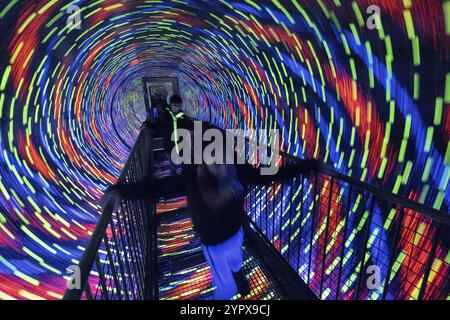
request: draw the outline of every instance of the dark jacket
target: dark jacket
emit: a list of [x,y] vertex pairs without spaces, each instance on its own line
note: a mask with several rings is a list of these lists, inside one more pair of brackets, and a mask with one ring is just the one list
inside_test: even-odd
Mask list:
[[[208,245],[213,245],[221,243],[228,239],[237,232],[242,225],[246,215],[244,211],[244,199],[239,199],[231,203],[219,213],[214,213],[209,210],[199,191],[199,186],[195,172],[195,165],[185,165],[183,171],[182,175],[140,182],[135,184],[123,185],[116,184],[112,187],[120,191],[123,199],[133,200],[134,199],[147,199],[154,200],[160,198],[174,197],[178,196],[187,195],[188,199],[188,204],[193,222],[194,228],[199,235],[203,244]],[[281,181],[300,176],[301,174],[309,172],[317,168],[317,161],[311,160],[300,163],[280,168],[277,174],[264,176],[260,174],[259,170],[249,165],[236,165],[238,177],[245,189],[248,189],[248,185],[256,184],[260,185],[269,184],[274,181]]]
[[[174,122],[169,107],[164,109],[164,110],[161,116],[160,122],[161,130],[161,134],[165,142],[165,147],[167,151],[170,151],[173,146],[174,146],[174,142],[171,141],[171,137],[174,130]],[[184,128],[182,129],[193,130],[194,127],[193,121],[182,112],[183,116],[176,120],[178,129]]]

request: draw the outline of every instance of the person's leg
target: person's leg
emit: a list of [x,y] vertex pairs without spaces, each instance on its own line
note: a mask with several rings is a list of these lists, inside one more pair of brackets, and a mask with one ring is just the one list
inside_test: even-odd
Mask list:
[[216,288],[214,295],[214,300],[228,300],[232,298],[237,293],[237,289],[229,263],[227,256],[227,247],[222,244],[210,246],[202,245],[202,249],[205,257],[210,267],[212,275],[213,283]]
[[244,235],[242,227],[241,227],[237,233],[231,238],[226,241],[230,241],[230,245],[229,256],[228,256],[230,267],[233,273],[240,271],[242,266],[243,258],[243,243]]
[[244,233],[242,227],[232,239],[233,241],[233,250],[230,250],[231,255],[228,257],[231,269],[233,273],[233,277],[237,286],[239,293],[243,296],[247,296],[250,292],[250,287],[245,275],[242,269],[243,255],[243,247]]

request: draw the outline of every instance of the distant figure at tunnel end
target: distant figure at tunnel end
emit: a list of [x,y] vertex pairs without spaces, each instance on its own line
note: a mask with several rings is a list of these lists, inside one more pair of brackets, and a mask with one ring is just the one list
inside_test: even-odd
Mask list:
[[[213,286],[216,288],[214,292],[214,299],[223,300],[229,300],[239,293],[243,298],[250,293],[250,286],[243,265],[244,228],[247,223],[244,207],[245,197],[253,185],[270,185],[273,181],[281,182],[316,170],[318,165],[317,161],[309,160],[281,167],[275,175],[261,175],[258,169],[249,164],[225,164],[225,159],[221,159],[220,163],[202,164],[187,163],[183,164],[182,174],[173,174],[162,179],[150,177],[146,180],[131,184],[117,184],[109,188],[106,192],[102,202],[103,207],[109,203],[115,208],[119,206],[122,200],[141,200],[146,199],[153,201],[163,198],[167,199],[187,195],[188,208],[192,219],[194,229],[199,236],[203,254],[211,270]],[[221,157],[233,156],[228,153],[222,153]],[[195,152],[191,150],[190,156],[194,157]],[[202,145],[200,150],[208,146]]]
[[189,130],[193,129],[193,121],[187,118],[182,110],[183,101],[181,97],[175,94],[171,96],[169,100],[169,104],[162,113],[161,117],[159,120],[158,126],[154,127],[155,131],[160,131],[161,136],[163,137],[166,151],[170,152],[172,148],[178,149],[178,145],[170,140],[171,135],[178,136],[178,132],[179,128],[183,128]]

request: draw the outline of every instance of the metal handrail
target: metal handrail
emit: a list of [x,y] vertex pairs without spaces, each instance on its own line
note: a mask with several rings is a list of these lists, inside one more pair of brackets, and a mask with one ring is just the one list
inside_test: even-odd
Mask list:
[[[340,173],[330,166],[323,163],[319,163],[318,171],[320,172],[339,179],[371,193],[378,197],[389,201],[395,204],[417,211],[426,216],[436,221],[450,226],[450,213],[429,207],[419,202],[406,198],[401,195],[393,193],[382,188],[356,179],[350,176]],[[280,155],[294,161],[302,161],[304,160],[280,150]]]
[[[449,273],[439,274],[433,267],[435,261],[447,259],[442,254],[448,249],[442,237],[450,225],[450,214],[442,210],[438,210],[386,190],[379,186],[366,183],[341,173],[324,163],[318,163],[317,169],[310,175],[306,174],[293,178],[290,182],[291,188],[295,179],[301,184],[300,209],[292,209],[293,203],[298,204],[298,200],[290,199],[290,207],[288,216],[283,216],[283,204],[280,213],[275,219],[274,200],[267,201],[267,187],[254,187],[248,195],[246,201],[247,211],[252,225],[293,269],[320,299],[396,299],[400,298],[423,299],[447,298],[445,279]],[[376,258],[372,261],[376,265],[368,265],[366,256],[372,249],[379,254],[383,250],[372,247],[373,235],[371,228],[383,229],[388,221],[391,226],[388,232],[389,238],[384,244],[388,251],[386,259],[382,262]],[[382,284],[373,297],[364,285],[369,266],[377,266],[378,261],[384,268],[379,275],[383,277]],[[406,273],[413,273],[415,277],[423,280],[412,287],[414,291],[398,291],[394,282],[399,267]],[[351,205],[355,204],[356,198],[352,202],[352,195],[362,195],[363,207],[357,207],[356,215],[352,218],[359,222],[359,226],[352,225],[349,214],[353,211]],[[304,160],[280,150],[278,150],[283,164],[300,163]],[[332,201],[334,185],[344,188],[346,199],[339,202]],[[310,179],[312,198],[308,207],[308,200],[304,199],[304,178]],[[393,216],[381,222],[372,219],[375,209],[379,214],[386,213],[389,207]],[[330,220],[343,225],[343,235],[336,235],[337,229],[329,225]],[[331,264],[328,246],[331,242],[340,255],[333,254]],[[403,264],[397,260],[399,255],[418,262]],[[357,236],[359,240],[348,250],[346,242]],[[430,229],[425,233],[415,230],[414,223]],[[399,237],[403,231],[414,235],[414,241],[409,238]],[[348,254],[353,255],[352,262],[343,267]],[[281,195],[290,183],[280,183]],[[416,239],[427,239],[423,248]],[[320,182],[328,184],[319,186],[323,196],[318,196],[318,186]],[[406,246],[411,252],[404,252],[402,246]],[[356,275],[356,281],[352,285],[352,277]],[[251,144],[246,136],[246,146]],[[332,215],[331,208],[338,211]],[[271,147],[266,145],[267,150],[271,152]],[[297,225],[294,233],[292,225]],[[308,268],[302,271],[300,266]],[[329,281],[338,281],[331,285]],[[353,292],[347,286],[349,282]],[[321,216],[324,220],[317,221]],[[288,229],[283,231],[287,225]]]
[[[446,225],[450,225],[450,213],[429,207],[419,202],[406,198],[402,195],[396,194],[382,188],[382,187],[369,184],[356,179],[355,178],[341,173],[327,164],[320,162],[318,167],[318,171],[339,179],[355,186],[361,189],[372,193],[378,197],[388,200],[393,203],[417,211],[430,218]],[[280,156],[299,163],[305,160],[279,149]],[[211,124],[207,124],[223,132],[226,130]],[[264,145],[269,152],[272,146]],[[245,137],[246,141],[248,142],[250,138]],[[194,122],[199,120],[191,118]]]
[[[80,287],[72,289],[68,288],[63,296],[63,300],[78,300],[82,298],[83,291],[87,291],[88,296],[91,290],[87,289],[89,277],[102,242],[104,240],[108,225],[112,219],[113,209],[114,209],[111,204],[107,204],[103,210],[97,223],[90,239],[80,260],[78,265],[80,278]],[[138,149],[142,147],[146,157],[150,157],[152,135],[149,123],[144,123],[144,125],[138,136],[134,145],[118,179],[118,183],[125,183],[127,179],[127,173],[134,160],[134,155],[141,151]],[[144,170],[144,176],[147,176],[151,174],[151,164],[149,163],[147,170]],[[149,158],[143,160],[149,162]],[[74,277],[75,273],[71,276]]]
[[[412,287],[415,292],[408,292],[406,297],[422,300],[446,297],[446,273],[437,275],[438,271],[432,268],[436,259],[444,260],[443,252],[448,249],[442,237],[444,228],[450,226],[450,214],[429,207],[339,173],[325,164],[320,164],[313,173],[300,175],[278,185],[281,198],[288,187],[292,190],[293,182],[301,192],[301,196],[287,200],[288,212],[283,210],[283,204],[274,199],[267,199],[274,191],[269,191],[267,186],[255,186],[247,196],[247,212],[250,217],[252,224],[279,253],[321,299],[388,299],[404,298],[405,292],[398,291],[392,282],[399,268],[403,268],[403,275],[406,271],[423,280]],[[378,266],[377,262],[384,267],[379,273],[383,280],[374,296],[370,296],[371,291],[364,287],[369,266]],[[371,230],[384,228],[389,219],[391,227],[385,231],[389,238],[384,241],[384,251],[378,247],[371,246],[374,241],[381,241]],[[283,164],[304,162],[304,160],[280,151]],[[380,214],[394,212],[393,216],[382,221],[372,220],[375,210]],[[396,259],[399,254],[417,262],[403,264]],[[343,266],[347,257],[345,251],[353,256],[351,263],[347,263],[345,276]],[[373,263],[367,263],[371,250],[375,250]],[[416,230],[415,223],[427,228],[426,232]],[[274,205],[281,205],[279,213],[275,216]],[[405,238],[399,236],[403,231],[411,234]],[[427,245],[422,246],[419,241],[422,237]],[[379,254],[389,256],[382,260],[378,258]],[[308,184],[310,186],[304,199],[304,191]],[[352,212],[356,214],[349,221],[349,214]],[[403,252],[403,245],[407,248],[412,251]],[[350,247],[355,236],[359,238]],[[334,186],[338,187],[340,200]],[[353,204],[361,203],[355,210]],[[330,256],[331,248],[336,251]],[[362,196],[361,201],[355,199]]]

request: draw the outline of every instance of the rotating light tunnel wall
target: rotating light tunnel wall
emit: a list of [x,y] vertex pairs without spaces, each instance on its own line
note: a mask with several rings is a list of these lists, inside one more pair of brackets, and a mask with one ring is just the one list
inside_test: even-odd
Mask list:
[[[182,84],[182,93],[192,98],[186,109],[190,115],[226,128],[275,127],[281,129],[284,150],[299,157],[319,159],[332,165],[339,171],[447,212],[450,201],[448,185],[450,157],[450,82],[449,63],[450,1],[429,0],[417,1],[386,0],[258,1],[46,1],[4,0],[0,6],[0,25],[2,32],[0,63],[0,147],[0,299],[60,298],[64,290],[67,266],[78,261],[95,225],[99,213],[97,203],[104,189],[116,180],[132,146],[142,119],[141,77],[155,74],[177,76]],[[381,9],[379,29],[368,29],[366,8],[375,4]],[[74,5],[80,7],[81,29],[72,28],[68,8]],[[440,255],[443,266],[440,272],[448,278],[449,252],[444,250]],[[382,229],[377,237],[384,239]]]

